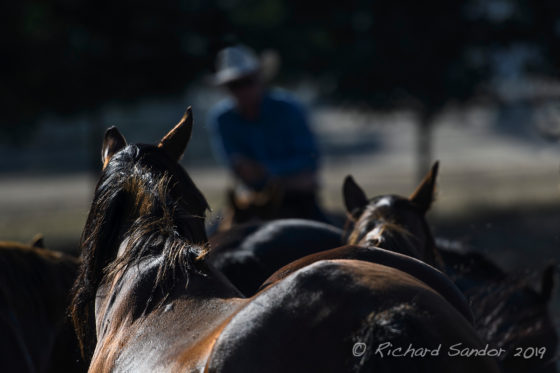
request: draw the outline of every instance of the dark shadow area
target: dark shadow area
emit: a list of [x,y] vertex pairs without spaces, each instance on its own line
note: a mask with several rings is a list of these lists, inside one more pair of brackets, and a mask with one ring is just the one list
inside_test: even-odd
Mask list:
[[508,269],[523,269],[529,267],[543,267],[552,259],[560,264],[560,233],[558,229],[558,222],[560,222],[560,203],[543,206],[513,206],[509,208],[497,210],[490,208],[471,214],[449,218],[432,217],[432,222],[437,236],[457,241],[462,244],[489,255],[501,265]]

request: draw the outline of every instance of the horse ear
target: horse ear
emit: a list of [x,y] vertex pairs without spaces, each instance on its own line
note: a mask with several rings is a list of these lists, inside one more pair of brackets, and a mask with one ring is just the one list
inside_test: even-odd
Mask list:
[[430,170],[416,189],[409,198],[412,202],[416,205],[425,213],[428,211],[434,199],[435,191],[436,180],[438,172],[439,166],[439,161],[436,161]]
[[163,137],[158,145],[158,147],[163,149],[171,158],[177,161],[181,158],[191,137],[193,122],[192,108],[189,106],[181,119],[177,125]]
[[31,242],[31,246],[37,248],[45,248],[44,239],[43,235],[39,233],[34,236]]
[[364,192],[357,184],[354,180],[352,176],[348,175],[344,180],[343,189],[343,195],[346,209],[349,214],[353,217],[357,219],[361,213],[363,209],[369,202]]
[[118,130],[115,126],[111,126],[105,133],[104,140],[102,147],[102,154],[101,152],[103,168],[105,168],[113,155],[126,146],[126,141],[124,137]]
[[552,293],[554,286],[554,275],[556,271],[556,264],[549,264],[545,269],[541,281],[541,298],[544,303],[550,301]]

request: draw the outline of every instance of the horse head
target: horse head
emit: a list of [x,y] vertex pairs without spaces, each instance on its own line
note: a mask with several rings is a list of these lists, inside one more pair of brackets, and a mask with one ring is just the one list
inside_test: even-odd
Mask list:
[[115,283],[129,267],[138,267],[145,258],[157,258],[157,271],[146,307],[153,301],[155,292],[168,294],[179,274],[183,273],[188,280],[188,272],[196,272],[204,255],[207,239],[204,226],[204,218],[208,205],[204,197],[178,162],[185,150],[191,135],[193,120],[190,106],[179,123],[161,139],[157,145],[128,144],[122,134],[113,126],[106,131],[101,154],[102,172],[96,187],[92,204],[81,239],[83,265],[74,286],[71,313],[84,356],[91,357],[96,344],[96,316],[99,298],[98,289],[104,285]]
[[438,169],[437,161],[409,198],[395,195],[383,195],[368,199],[363,191],[350,175],[345,178],[343,189],[343,195],[348,216],[354,227],[349,236],[348,243],[353,244],[378,247],[408,255],[414,257],[434,266],[441,267],[442,262],[436,247],[434,239],[425,217],[434,199],[435,186]]

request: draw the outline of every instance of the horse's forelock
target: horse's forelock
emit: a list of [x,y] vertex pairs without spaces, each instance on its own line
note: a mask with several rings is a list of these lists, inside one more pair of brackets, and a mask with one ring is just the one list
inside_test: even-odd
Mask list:
[[[374,232],[380,246],[389,250],[393,250],[392,245],[403,244],[413,247],[423,246],[423,255],[426,255],[426,261],[430,264],[434,264],[441,267],[443,263],[437,250],[433,236],[425,218],[421,217],[422,228],[426,237],[424,242],[417,242],[417,237],[411,232],[403,226],[396,223],[392,215],[397,215],[399,209],[408,208],[403,204],[407,202],[395,196],[373,198],[356,222],[348,238],[348,244],[358,244]],[[383,214],[382,209],[388,210]],[[380,200],[382,204],[380,209]]]

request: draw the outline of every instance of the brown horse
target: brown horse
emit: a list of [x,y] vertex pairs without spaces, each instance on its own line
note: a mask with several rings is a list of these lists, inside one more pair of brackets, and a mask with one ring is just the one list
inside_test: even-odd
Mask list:
[[348,227],[352,226],[353,230],[346,239],[343,232],[335,227],[322,223],[293,219],[282,219],[270,222],[240,225],[214,235],[210,239],[212,250],[209,260],[219,269],[247,296],[253,295],[267,277],[271,276],[274,272],[292,261],[310,254],[335,248],[347,243],[361,245],[367,247],[380,247],[422,260],[441,269],[441,261],[430,229],[424,216],[432,203],[438,167],[437,162],[410,198],[406,198],[392,195],[382,195],[368,200],[362,190],[349,175],[344,181],[343,194],[349,218]]
[[408,256],[379,248],[367,247],[352,245],[348,245],[333,249],[311,254],[294,261],[278,270],[273,275],[263,282],[261,289],[264,289],[280,281],[299,269],[307,266],[322,260],[348,259],[365,261],[382,265],[394,268],[409,274],[420,280],[443,296],[458,311],[470,322],[474,320],[469,306],[464,296],[445,274],[418,260]]
[[[475,328],[484,341],[494,348],[504,350],[497,358],[505,373],[553,373],[557,371],[555,364],[558,339],[553,321],[548,310],[548,304],[553,286],[554,266],[548,266],[542,276],[539,291],[535,290],[527,283],[535,274],[507,274],[490,261],[477,253],[465,251],[458,252],[447,249],[440,249],[446,264],[446,272],[460,288],[472,306],[475,320]],[[279,270],[264,282],[261,288],[266,288],[283,279],[299,269],[321,260],[344,259],[357,259],[386,265],[406,271],[430,286],[443,296],[466,317],[470,319],[470,308],[454,286],[450,286],[446,276],[424,264],[409,257],[381,249],[356,246],[346,246],[306,256],[293,262]],[[529,354],[536,352],[543,355],[534,355],[530,358],[522,358],[514,355],[525,352]]]
[[10,372],[80,372],[86,369],[80,358],[78,344],[70,320],[66,314],[71,287],[78,270],[78,260],[65,254],[48,250],[43,247],[42,237],[37,237],[31,245],[9,242],[0,242],[0,336],[1,366],[3,371]]
[[[506,274],[493,263],[482,255],[472,252],[455,252],[448,250],[441,251],[437,247],[424,216],[430,207],[433,200],[438,168],[437,161],[414,193],[408,198],[396,196],[381,196],[368,200],[362,190],[350,176],[344,182],[344,197],[350,220],[354,226],[348,240],[349,243],[363,245],[367,247],[379,247],[398,252],[420,259],[445,271],[465,295],[471,305],[477,331],[484,341],[496,348],[504,348],[505,352],[498,357],[506,372],[555,372],[557,335],[547,307],[552,282],[549,270],[544,273],[542,293],[536,292],[527,285],[526,276]],[[546,348],[546,353],[542,358],[535,356],[525,359],[515,355],[519,347]],[[265,284],[278,279],[271,277]]]
[[[498,356],[501,364],[507,372],[555,372],[557,337],[553,321],[548,310],[552,280],[550,266],[542,277],[542,290],[536,292],[527,283],[527,276],[518,274],[507,274],[488,259],[476,252],[451,250],[437,246],[445,264],[445,272],[465,295],[473,308],[476,330],[491,347],[503,348],[506,352]],[[253,288],[264,288],[283,279],[298,269],[317,261],[329,259],[357,259],[384,264],[395,263],[395,258],[379,248],[350,246],[332,250],[338,236],[330,227],[309,227],[301,223],[280,220],[259,225],[241,226],[211,238],[213,262],[220,268],[224,268],[225,274],[247,294],[254,294]],[[407,238],[408,243],[419,244],[427,242],[423,247],[433,247],[432,235],[425,224],[422,212],[419,216],[425,229],[421,234],[430,238],[426,240],[410,240],[405,227],[393,223],[388,231],[393,233],[390,241],[381,235],[381,240],[395,251],[395,232]],[[402,209],[403,204],[395,203],[386,205],[366,217],[394,221],[415,221],[403,217],[407,211]],[[547,348],[543,358],[520,359],[514,355],[518,347],[532,347]],[[432,198],[437,170],[437,164],[412,196],[418,197],[418,190],[427,190],[428,208]],[[470,311],[465,312],[465,301],[459,300],[455,291],[444,290],[435,288],[466,316],[470,315]],[[345,192],[347,201],[358,194],[361,206],[367,200],[363,192],[350,180],[353,185],[346,184]],[[390,200],[393,196],[379,196],[372,200]],[[314,243],[307,242],[307,236],[314,236]],[[298,254],[302,259],[288,264]],[[367,227],[367,219],[361,221],[361,227]],[[273,275],[263,283],[264,274]],[[321,252],[314,255],[305,256],[314,252]],[[348,193],[357,189],[358,193]],[[356,239],[356,231],[351,239]],[[362,242],[369,245],[374,243]]]
[[207,239],[204,227],[204,216],[208,206],[204,197],[178,163],[190,138],[192,127],[190,108],[178,125],[161,140],[158,146],[144,145],[129,145],[115,127],[106,132],[102,150],[103,170],[95,191],[94,199],[82,236],[82,269],[75,284],[71,313],[85,359],[90,361],[91,372],[164,370],[173,371],[199,371],[203,369],[214,339],[230,315],[240,306],[239,293],[218,273],[206,265],[204,259]]
[[[82,237],[83,266],[77,281],[71,310],[77,332],[92,372],[125,371],[289,372],[392,371],[433,372],[496,372],[494,361],[488,357],[455,358],[448,356],[450,346],[461,343],[462,348],[483,348],[467,320],[434,289],[412,275],[392,267],[359,260],[323,260],[300,269],[249,299],[241,298],[237,290],[206,262],[206,234],[204,228],[204,215],[208,206],[203,196],[177,162],[188,143],[192,126],[192,117],[189,109],[180,123],[163,138],[159,145],[127,145],[121,134],[113,128],[106,133],[102,154],[104,166]],[[375,353],[376,346],[387,342],[403,349],[410,345],[436,352],[441,343],[441,356],[428,358],[392,357]]]
[[347,212],[353,227],[347,243],[369,247],[379,247],[413,257],[438,268],[443,268],[443,263],[425,216],[433,201],[439,163],[436,162],[412,195],[408,198],[395,195],[384,195],[368,199],[363,191],[350,175],[346,177],[343,187],[343,195]]
[[[438,293],[424,282],[409,274],[393,267],[359,260],[320,260],[304,266],[259,293],[231,319],[220,334],[210,356],[207,372],[237,372],[241,371],[260,372],[437,372],[499,372],[492,358],[482,356],[466,358],[451,356],[458,347],[467,354],[483,350],[483,346],[468,321]],[[348,356],[349,349],[355,357]]]

